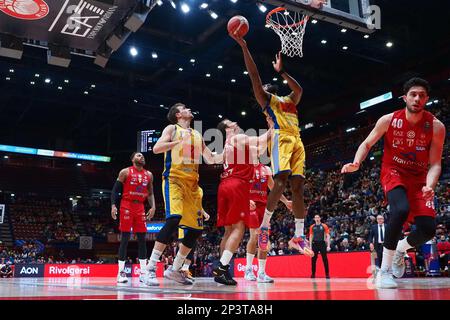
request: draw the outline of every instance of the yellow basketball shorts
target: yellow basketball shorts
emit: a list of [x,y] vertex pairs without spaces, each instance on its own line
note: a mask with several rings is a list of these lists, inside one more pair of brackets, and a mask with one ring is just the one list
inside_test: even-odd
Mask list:
[[270,143],[269,146],[273,175],[284,172],[290,172],[290,175],[295,176],[305,176],[305,161],[306,159],[304,146],[299,135],[292,134],[275,130]]
[[203,229],[202,199],[203,195],[203,191],[199,186],[197,181],[182,180],[182,179],[171,177],[163,177],[162,187],[165,206],[166,219],[176,216],[181,216],[181,220],[179,226],[182,228],[191,228],[199,230]]

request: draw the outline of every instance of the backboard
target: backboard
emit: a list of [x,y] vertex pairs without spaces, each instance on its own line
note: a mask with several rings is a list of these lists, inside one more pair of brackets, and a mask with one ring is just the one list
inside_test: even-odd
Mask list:
[[287,10],[296,11],[309,16],[314,19],[329,22],[341,26],[341,27],[355,30],[367,33],[373,33],[376,29],[374,22],[374,18],[372,14],[374,8],[370,6],[369,0],[328,0],[328,3],[321,9],[316,9],[309,6],[310,0],[260,0],[259,2],[279,7],[285,7]]

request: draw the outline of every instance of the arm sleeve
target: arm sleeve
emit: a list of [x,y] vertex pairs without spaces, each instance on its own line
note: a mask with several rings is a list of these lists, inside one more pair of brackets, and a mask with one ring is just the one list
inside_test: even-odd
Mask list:
[[115,205],[117,206],[120,201],[123,189],[123,183],[118,180],[116,180],[111,193],[111,205]]

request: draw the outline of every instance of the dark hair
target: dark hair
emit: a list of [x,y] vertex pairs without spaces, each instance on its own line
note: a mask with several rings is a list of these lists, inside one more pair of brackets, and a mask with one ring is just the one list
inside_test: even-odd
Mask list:
[[277,86],[279,85],[270,84],[272,83],[266,83],[268,84],[264,84],[263,87],[268,87],[264,90],[274,95],[277,95],[279,87]]
[[220,122],[217,126],[217,129],[220,130],[224,137],[226,137],[226,130],[228,127],[228,126],[225,122],[225,121],[229,121],[229,120],[225,118],[225,119]]
[[141,153],[139,152],[133,152],[131,155],[130,159],[132,162],[136,154]]
[[430,85],[426,80],[416,77],[409,80],[404,84],[403,89],[404,94],[407,95],[410,89],[415,86],[419,86],[424,88],[426,91],[428,96],[431,90]]
[[169,122],[173,124],[177,124],[178,121],[177,120],[176,114],[180,112],[178,108],[178,107],[183,106],[183,107],[186,106],[182,103],[176,103],[170,108],[168,114],[167,113],[167,118],[169,121]]

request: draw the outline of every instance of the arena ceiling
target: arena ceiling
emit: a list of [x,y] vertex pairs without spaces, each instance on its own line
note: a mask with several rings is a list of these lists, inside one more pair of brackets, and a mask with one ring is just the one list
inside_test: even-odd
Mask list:
[[[66,68],[47,65],[46,51],[38,48],[25,47],[22,60],[0,57],[0,143],[104,154],[127,152],[135,148],[137,130],[163,128],[168,107],[178,101],[184,102],[197,112],[196,117],[204,121],[204,128],[215,126],[219,120],[218,114],[238,120],[243,128],[264,127],[264,120],[255,105],[248,76],[244,74],[244,63],[240,48],[227,34],[226,25],[229,18],[237,14],[245,15],[250,23],[250,32],[246,38],[265,83],[277,76],[273,71],[271,63],[280,46],[279,38],[270,30],[264,27],[265,14],[259,11],[255,1],[239,0],[235,3],[228,0],[190,0],[191,10],[186,14],[181,11],[179,2],[176,10],[168,3],[156,7],[149,15],[145,24],[114,54],[104,69],[92,63],[92,59],[73,55],[70,67]],[[285,67],[304,87],[304,97],[299,109],[301,124],[313,122],[318,124],[333,121],[349,121],[359,110],[359,103],[367,99],[392,90],[396,93],[395,104],[402,84],[409,76],[419,75],[432,78],[440,89],[448,88],[450,73],[450,5],[447,0],[439,2],[439,6],[433,1],[400,1],[372,1],[381,7],[382,28],[366,39],[362,33],[350,30],[344,33],[338,26],[322,22],[308,25],[304,46],[304,58],[285,58]],[[208,9],[218,13],[218,18],[213,20],[208,11],[199,7],[203,1],[209,4]],[[288,91],[279,76],[277,82],[284,93]],[[138,54],[133,57],[130,53],[133,46]],[[387,47],[389,41],[393,46]]]

